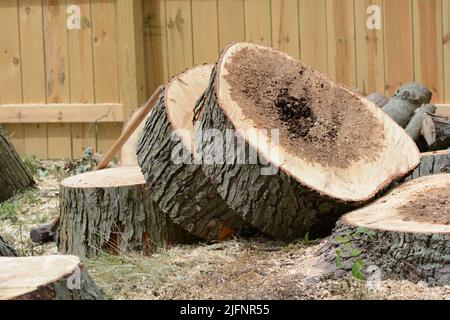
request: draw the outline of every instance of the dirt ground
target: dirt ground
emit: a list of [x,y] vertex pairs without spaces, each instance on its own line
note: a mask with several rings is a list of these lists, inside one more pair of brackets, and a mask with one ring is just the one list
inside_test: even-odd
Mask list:
[[[330,279],[319,275],[315,266],[314,253],[321,244],[317,242],[310,242],[305,239],[286,245],[262,239],[235,239],[226,242],[185,246],[162,250],[150,257],[135,255],[112,256],[105,253],[96,258],[83,260],[97,284],[110,299],[450,299],[450,287],[429,287],[424,283],[414,284],[407,281],[383,281],[372,284],[352,279]],[[15,246],[20,255],[32,255],[55,254],[57,250],[55,244],[36,246],[31,243],[28,233],[34,225],[46,222],[58,215],[58,186],[61,179],[69,174],[67,162],[59,161],[36,162],[35,176],[38,181],[37,189],[25,192],[5,204],[0,205],[0,234]]]

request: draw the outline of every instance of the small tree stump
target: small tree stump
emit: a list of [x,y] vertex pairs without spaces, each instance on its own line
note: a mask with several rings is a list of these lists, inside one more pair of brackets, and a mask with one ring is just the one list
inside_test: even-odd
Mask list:
[[[202,101],[201,129],[206,135],[203,140],[202,150],[206,159],[213,159],[210,164],[203,160],[203,171],[215,185],[219,193],[229,206],[255,227],[276,238],[290,240],[303,236],[307,232],[312,236],[328,234],[340,215],[368,201],[397,177],[405,175],[419,163],[419,154],[415,143],[382,111],[372,103],[281,52],[261,46],[247,43],[236,43],[225,48],[218,63],[215,67]],[[220,152],[225,144],[230,151],[239,147],[242,152]],[[226,138],[231,131],[235,135],[228,144]],[[279,133],[279,144],[273,137]],[[272,134],[269,130],[278,129]]]
[[64,254],[75,254],[82,257],[95,255],[102,251],[106,251],[115,254],[130,251],[139,251],[150,256],[159,246],[163,248],[182,243],[191,243],[196,239],[185,231],[173,224],[153,202],[146,189],[145,181],[139,167],[120,167],[90,172],[70,177],[62,181],[60,196],[60,228],[58,234],[59,250]]
[[96,300],[103,299],[103,295],[85,269],[78,257],[72,256],[41,256],[39,257],[0,258],[0,300]]
[[191,233],[206,240],[224,240],[240,233],[247,229],[241,217],[230,209],[217,192],[211,181],[202,171],[201,163],[196,162],[195,155],[194,139],[195,135],[193,121],[196,102],[207,87],[212,66],[207,64],[186,71],[172,79],[160,96],[147,121],[138,148],[138,161],[149,187],[150,194],[154,200],[173,222]]
[[380,278],[401,279],[406,279],[413,282],[424,281],[432,285],[450,285],[450,221],[450,174],[438,174],[431,176],[421,177],[403,184],[375,202],[358,210],[348,213],[341,218],[331,236],[319,252],[319,265],[328,273],[333,273],[337,276],[343,276],[359,270],[364,278],[370,276],[370,272],[378,270]]
[[7,200],[17,192],[26,188],[34,186],[34,181],[30,172],[25,166],[7,136],[5,131],[0,127],[0,202]]
[[17,254],[13,247],[10,245],[0,236],[0,257],[15,256],[17,256]]

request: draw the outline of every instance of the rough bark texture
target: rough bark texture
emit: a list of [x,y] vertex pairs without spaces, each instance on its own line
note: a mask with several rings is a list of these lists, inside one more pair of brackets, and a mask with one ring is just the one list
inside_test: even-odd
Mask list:
[[17,256],[17,254],[13,248],[0,236],[0,257],[3,256],[3,257],[10,256]]
[[60,214],[61,220],[58,235],[59,250],[64,254],[74,254],[82,257],[95,255],[102,251],[107,251],[115,254],[130,251],[138,251],[148,255],[152,254],[158,247],[168,247],[175,244],[184,243],[192,243],[196,239],[185,231],[172,223],[154,204],[147,192],[144,184],[137,185],[103,188],[72,188],[61,186],[60,199]]
[[[352,270],[357,260],[361,261],[363,268],[362,272],[366,278],[370,276],[370,272],[379,269],[382,278],[397,279],[406,279],[413,282],[424,281],[431,285],[450,285],[450,236],[446,234],[436,234],[396,232],[377,230],[363,230],[339,220],[331,237],[318,252],[320,264],[325,270],[325,272],[340,277],[352,274]],[[340,250],[340,267],[336,267],[336,250]],[[343,239],[350,239],[349,243],[343,244]]]
[[9,140],[4,130],[0,126],[0,202],[4,201],[12,197],[15,193],[28,187],[32,187],[34,183],[32,176],[25,166]]
[[[217,163],[203,166],[203,171],[214,184],[219,193],[229,206],[255,227],[267,234],[278,239],[292,240],[309,232],[311,236],[320,236],[328,233],[340,215],[349,210],[357,204],[351,205],[339,202],[316,191],[302,186],[290,176],[281,170],[275,170],[276,174],[264,175],[260,174],[268,169],[268,161],[258,151],[258,164],[252,164],[250,160],[251,152],[245,152],[245,158],[244,165],[238,158],[237,151],[232,157],[228,157],[222,164]],[[205,134],[208,129],[218,129],[225,138],[227,129],[234,129],[233,125],[226,117],[217,102],[215,88],[216,66],[212,72],[210,85],[206,91],[202,103],[201,128]],[[214,158],[214,154],[207,154],[214,148],[209,145],[210,141],[209,137],[204,137],[202,149],[204,156]],[[245,150],[252,148],[245,141]]]
[[413,115],[414,110],[418,109],[416,105],[409,102],[396,97],[393,97],[386,103],[382,109],[387,114],[396,122],[403,128],[407,125]]
[[415,141],[417,141],[421,135],[422,124],[425,113],[435,113],[436,111],[436,106],[435,106],[431,104],[424,104],[417,110],[406,127],[405,130],[410,137]]
[[442,173],[450,173],[450,151],[444,153],[428,154],[422,156],[420,164],[415,169],[410,175],[406,177],[404,181],[409,181],[420,177],[425,176]]
[[[248,229],[242,219],[230,209],[217,192],[211,181],[202,171],[201,165],[193,163],[192,154],[179,142],[171,138],[174,129],[168,119],[164,105],[164,92],[161,92],[160,97],[145,125],[144,131],[138,146],[138,161],[147,182],[150,193],[155,201],[174,223],[180,226],[189,232],[206,240],[223,240]],[[175,163],[172,159],[172,152],[182,152],[192,163]]]
[[439,116],[427,113],[423,116],[422,133],[429,147],[430,151],[438,150],[442,150],[446,149],[450,147],[450,118],[446,117]]
[[426,87],[419,83],[411,82],[412,83],[407,83],[403,85],[395,92],[394,97],[401,100],[406,101],[412,104],[418,109],[422,104],[426,104],[430,103],[432,97],[432,93]]

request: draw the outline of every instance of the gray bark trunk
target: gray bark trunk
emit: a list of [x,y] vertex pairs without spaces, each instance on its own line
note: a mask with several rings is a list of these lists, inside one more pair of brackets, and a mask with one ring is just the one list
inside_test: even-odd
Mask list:
[[[241,217],[236,214],[230,209],[217,192],[211,181],[202,171],[201,164],[192,163],[192,155],[180,142],[172,140],[173,128],[166,115],[164,103],[164,92],[161,92],[160,98],[154,107],[146,123],[143,134],[138,146],[138,161],[146,180],[151,195],[162,211],[166,213],[174,223],[191,233],[206,240],[222,240],[238,234],[248,229]],[[171,157],[174,150],[182,151],[186,159],[191,161],[186,163],[175,163]]]
[[4,130],[0,126],[0,202],[7,200],[17,192],[34,185],[34,181],[30,173],[25,166],[9,140]]
[[450,150],[446,153],[442,153],[425,155],[421,157],[421,162],[410,175],[405,178],[405,182],[419,177],[442,173],[450,173]]
[[[357,206],[354,202],[352,205],[340,202],[335,199],[322,195],[317,191],[303,186],[280,169],[271,175],[262,175],[261,172],[273,170],[268,168],[268,161],[256,150],[245,141],[245,150],[253,150],[245,153],[245,164],[238,160],[237,152],[221,164],[203,165],[203,171],[210,179],[217,189],[219,193],[229,206],[255,227],[267,234],[278,239],[291,240],[303,236],[307,231],[312,236],[321,236],[329,233],[339,216]],[[202,106],[203,112],[200,118],[201,128],[205,133],[209,129],[218,129],[225,138],[227,129],[235,129],[222,111],[216,99],[215,84],[215,76],[216,68],[214,68],[211,77],[211,82],[203,97]],[[201,148],[206,157],[215,158],[211,151],[213,148],[208,137]],[[253,165],[249,158],[252,154],[258,154],[258,163]]]
[[83,257],[96,255],[103,250],[115,254],[131,251],[138,251],[148,255],[152,254],[158,248],[163,248],[182,243],[191,243],[198,240],[171,222],[154,204],[147,192],[144,184],[138,185],[102,188],[72,188],[61,186],[60,199],[60,214],[61,220],[58,235],[58,242],[61,253],[77,255]]
[[17,254],[13,247],[11,247],[0,235],[0,257],[3,256],[3,257],[8,256],[17,256]]

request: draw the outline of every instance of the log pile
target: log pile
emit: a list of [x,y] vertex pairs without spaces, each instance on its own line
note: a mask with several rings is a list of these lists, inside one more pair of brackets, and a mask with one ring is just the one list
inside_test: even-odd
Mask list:
[[103,299],[103,295],[85,269],[78,257],[72,256],[42,256],[40,257],[0,258],[0,300],[96,300]]
[[26,188],[34,186],[34,181],[31,174],[22,161],[13,146],[4,130],[0,127],[0,198],[0,202],[4,201],[8,199],[18,192]]

